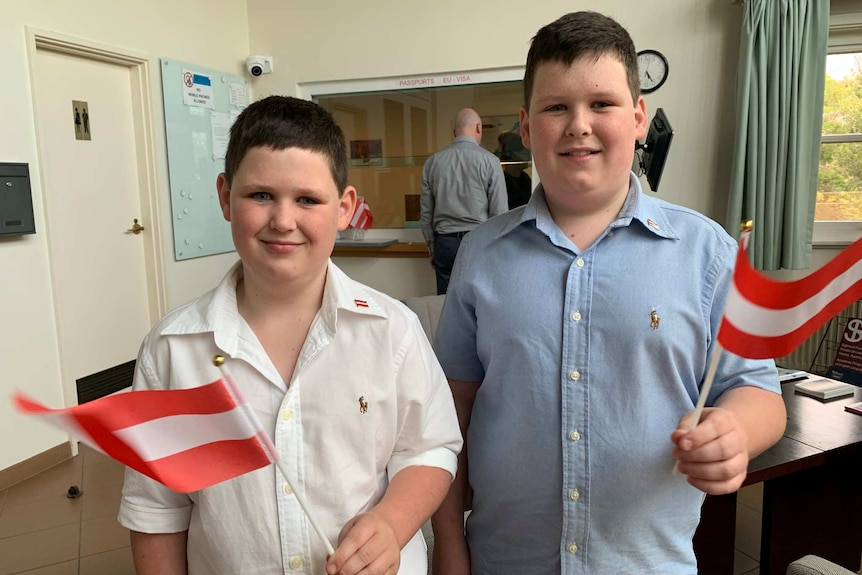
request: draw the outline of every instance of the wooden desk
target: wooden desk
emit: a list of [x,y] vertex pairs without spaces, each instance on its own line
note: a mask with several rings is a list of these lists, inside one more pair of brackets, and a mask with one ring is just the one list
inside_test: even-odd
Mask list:
[[[750,462],[744,486],[763,482],[763,508],[761,534],[760,574],[784,575],[789,563],[807,554],[814,554],[839,564],[855,572],[859,570],[862,553],[862,417],[845,411],[842,406],[862,400],[862,387],[856,390],[855,395],[826,402],[794,393],[793,382],[781,385],[788,419],[784,437],[774,446]],[[699,575],[733,575],[733,564],[737,497],[735,493],[722,496],[707,496],[702,512],[702,519],[694,539]]]

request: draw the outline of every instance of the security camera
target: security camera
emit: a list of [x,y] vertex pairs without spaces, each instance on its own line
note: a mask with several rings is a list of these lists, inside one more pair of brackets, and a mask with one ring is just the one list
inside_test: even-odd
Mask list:
[[256,55],[248,56],[245,61],[248,72],[251,76],[256,77],[266,74],[272,73],[272,56]]

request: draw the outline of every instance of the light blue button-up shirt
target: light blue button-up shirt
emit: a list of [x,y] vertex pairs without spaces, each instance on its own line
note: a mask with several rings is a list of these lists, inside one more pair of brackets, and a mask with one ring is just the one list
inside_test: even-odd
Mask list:
[[[480,382],[468,434],[470,483],[474,489],[473,510],[466,526],[475,575],[517,575],[654,573],[695,575],[697,569],[692,543],[704,495],[673,473],[670,435],[682,415],[694,408],[712,352],[738,246],[719,225],[694,211],[645,195],[633,175],[629,195],[618,217],[588,249],[580,251],[552,221],[541,186],[527,205],[495,218],[468,234],[461,246],[435,339],[435,349],[449,379]],[[740,386],[754,386],[780,392],[774,361],[745,360],[725,353],[712,386],[708,406],[726,390]]]

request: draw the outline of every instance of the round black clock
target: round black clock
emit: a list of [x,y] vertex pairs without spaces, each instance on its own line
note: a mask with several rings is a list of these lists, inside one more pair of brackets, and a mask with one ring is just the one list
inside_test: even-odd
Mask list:
[[668,62],[664,55],[655,50],[646,49],[638,52],[637,59],[641,92],[645,94],[653,92],[663,85],[667,78],[669,69]]

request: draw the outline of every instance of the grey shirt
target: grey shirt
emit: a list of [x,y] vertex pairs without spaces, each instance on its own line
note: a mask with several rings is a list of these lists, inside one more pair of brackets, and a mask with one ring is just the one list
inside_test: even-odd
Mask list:
[[421,225],[423,236],[432,252],[434,235],[469,231],[484,221],[507,211],[508,203],[504,175],[498,158],[478,145],[471,136],[457,136],[453,143],[429,157],[423,168],[421,196]]

